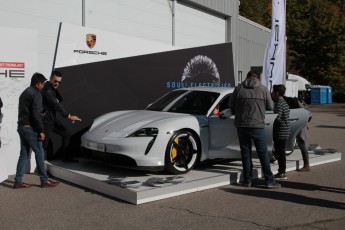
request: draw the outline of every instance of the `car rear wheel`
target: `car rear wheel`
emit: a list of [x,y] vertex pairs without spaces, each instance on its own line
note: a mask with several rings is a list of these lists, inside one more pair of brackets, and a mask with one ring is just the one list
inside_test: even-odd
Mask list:
[[165,167],[167,171],[173,174],[182,174],[186,173],[192,169],[200,159],[200,155],[201,151],[200,142],[198,136],[189,130],[179,130],[172,136],[168,143],[165,156]]
[[295,138],[293,142],[293,147],[289,149],[286,150],[286,156],[288,156],[292,154],[294,152],[296,144],[297,143],[296,138]]

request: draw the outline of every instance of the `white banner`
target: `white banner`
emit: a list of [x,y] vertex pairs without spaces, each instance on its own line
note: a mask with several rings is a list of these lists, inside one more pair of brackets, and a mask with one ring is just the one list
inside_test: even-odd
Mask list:
[[[7,179],[8,175],[12,175],[16,173],[16,168],[20,150],[20,140],[17,131],[18,107],[19,97],[23,90],[30,85],[31,77],[34,72],[38,72],[37,67],[38,33],[36,31],[14,28],[0,28],[0,84],[0,96],[3,102],[3,107],[1,110],[4,115],[1,125],[1,139],[2,145],[0,149],[0,181]],[[36,165],[34,157],[31,158],[31,166],[28,170],[33,171]]]
[[60,28],[54,68],[58,68],[77,65],[102,61],[154,53],[179,49],[178,47],[167,44],[136,37],[126,35],[102,30],[74,25],[66,23],[61,23]]
[[286,72],[285,67],[286,48],[285,35],[285,27],[286,15],[285,17],[286,9],[285,0],[272,0],[272,27],[269,40],[266,49],[264,58],[263,67],[262,83],[271,91],[273,85],[281,84],[285,83]]

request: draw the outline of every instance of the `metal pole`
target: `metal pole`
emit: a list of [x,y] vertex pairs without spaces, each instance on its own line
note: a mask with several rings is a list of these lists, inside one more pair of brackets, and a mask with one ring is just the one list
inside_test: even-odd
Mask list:
[[85,27],[85,0],[82,0],[82,26]]
[[285,77],[283,79],[283,84],[286,85],[286,80],[288,76],[286,68],[287,51],[287,44],[286,27],[286,11],[287,13],[286,4],[286,0],[282,0],[284,1],[284,11],[285,9],[284,16],[284,23],[285,21],[284,25],[285,29],[284,27],[285,34],[284,49],[284,54],[285,58],[284,63],[284,71]]
[[175,46],[175,0],[168,0],[168,3],[171,11],[172,17],[172,45]]

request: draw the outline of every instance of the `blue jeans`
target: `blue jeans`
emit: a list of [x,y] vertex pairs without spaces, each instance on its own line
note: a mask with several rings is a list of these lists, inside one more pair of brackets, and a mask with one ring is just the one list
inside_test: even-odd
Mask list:
[[252,178],[253,163],[252,162],[252,139],[256,149],[261,165],[266,184],[274,182],[273,174],[271,170],[270,163],[266,140],[265,129],[261,128],[246,128],[238,127],[237,130],[241,151],[243,174],[244,183],[248,183],[251,182]]
[[35,154],[36,163],[38,172],[40,176],[41,183],[48,182],[48,177],[45,169],[44,156],[44,152],[43,148],[42,143],[38,138],[38,133],[34,131],[31,127],[24,127],[23,125],[19,125],[17,130],[19,134],[20,138],[21,146],[20,155],[18,160],[16,174],[15,179],[15,183],[22,183],[22,177],[24,176],[26,167],[26,163],[29,158],[30,149],[32,149]]

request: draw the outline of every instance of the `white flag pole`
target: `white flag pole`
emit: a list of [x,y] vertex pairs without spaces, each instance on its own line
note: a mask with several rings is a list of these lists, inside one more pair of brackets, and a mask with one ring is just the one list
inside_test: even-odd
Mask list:
[[273,85],[285,83],[286,71],[285,64],[286,66],[286,38],[285,34],[286,8],[286,4],[285,0],[272,0],[272,26],[270,35],[266,49],[264,58],[263,67],[263,76],[262,83],[271,91]]

